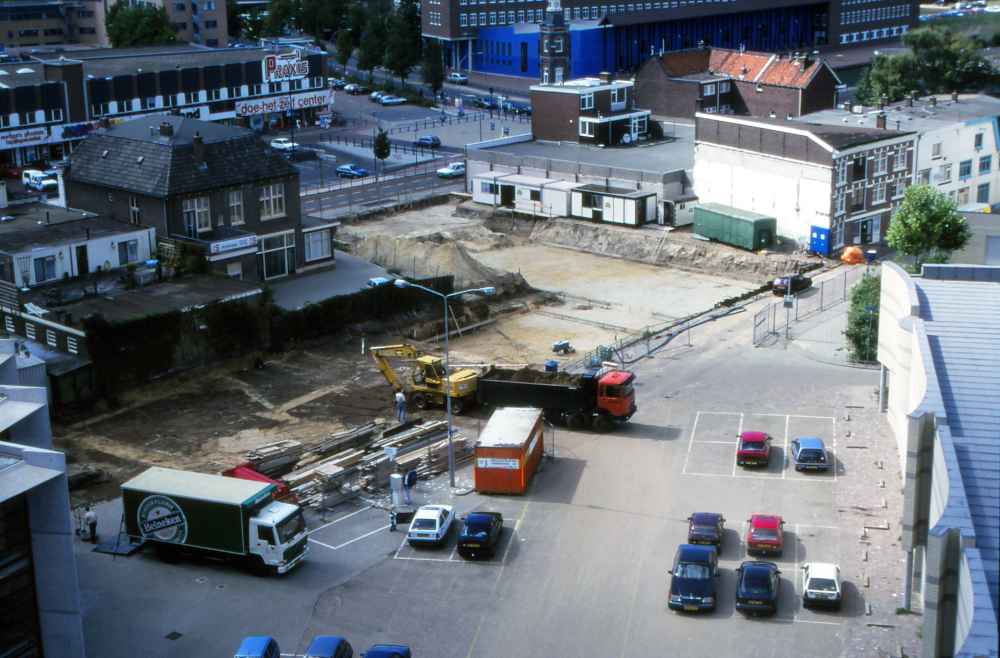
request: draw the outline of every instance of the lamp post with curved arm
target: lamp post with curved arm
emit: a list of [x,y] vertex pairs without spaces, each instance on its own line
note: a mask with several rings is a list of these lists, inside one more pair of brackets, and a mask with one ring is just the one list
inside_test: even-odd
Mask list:
[[489,296],[493,295],[497,290],[493,287],[486,287],[455,292],[447,295],[402,279],[396,279],[394,285],[399,288],[413,287],[438,296],[442,298],[444,302],[445,336],[446,380],[445,384],[446,392],[447,425],[448,439],[448,455],[450,486],[455,487],[455,467],[452,424],[450,366],[450,352],[448,322],[448,299],[468,293],[479,292]]

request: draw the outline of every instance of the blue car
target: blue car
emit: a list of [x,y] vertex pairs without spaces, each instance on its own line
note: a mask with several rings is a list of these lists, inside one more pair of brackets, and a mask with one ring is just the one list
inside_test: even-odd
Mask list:
[[738,611],[753,614],[773,614],[777,611],[780,588],[780,571],[775,563],[764,561],[744,561],[736,571],[737,575],[737,594],[736,607]]
[[353,658],[353,650],[350,644],[346,640],[341,637],[335,636],[318,636],[313,641],[305,653],[303,658]]
[[251,636],[245,638],[235,653],[233,658],[280,658],[280,650],[277,643],[272,637],[264,636]]
[[367,176],[369,172],[364,169],[352,164],[347,164],[339,167],[335,170],[335,174],[339,177],[344,178],[362,178]]
[[803,470],[827,470],[829,465],[828,458],[823,441],[817,438],[799,438],[792,441],[792,449],[794,462],[796,471]]
[[363,658],[412,658],[411,650],[407,647],[403,646],[383,645],[376,645],[363,654]]
[[673,610],[679,610],[695,612],[704,610],[711,611],[716,610],[716,583],[718,575],[718,561],[716,548],[711,546],[699,546],[683,543],[677,550],[672,568],[669,572],[672,577],[668,597],[668,607]]

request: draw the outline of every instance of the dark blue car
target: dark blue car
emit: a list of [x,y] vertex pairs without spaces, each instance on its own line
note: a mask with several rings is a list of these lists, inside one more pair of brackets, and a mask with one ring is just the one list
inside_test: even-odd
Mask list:
[[353,658],[353,650],[351,646],[344,638],[336,636],[318,636],[313,641],[305,653],[303,658]]
[[668,608],[675,610],[691,611],[716,610],[716,583],[718,575],[718,561],[716,548],[711,546],[699,546],[688,544],[681,544],[677,550],[672,569],[668,572],[672,575],[668,599]]
[[384,645],[376,645],[363,654],[363,658],[413,658],[409,648],[404,646]]
[[737,570],[737,594],[736,607],[738,611],[754,614],[774,614],[777,610],[780,587],[780,571],[775,563],[764,561],[744,561]]

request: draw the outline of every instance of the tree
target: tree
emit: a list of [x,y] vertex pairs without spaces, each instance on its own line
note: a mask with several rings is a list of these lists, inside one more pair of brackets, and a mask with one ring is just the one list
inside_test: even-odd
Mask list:
[[868,312],[865,307],[879,307],[881,287],[880,282],[881,276],[865,276],[851,291],[847,329],[842,332],[848,340],[852,359],[856,361],[877,361],[877,353],[879,310]]
[[400,14],[395,14],[392,19],[392,23],[388,36],[388,46],[385,53],[385,66],[393,75],[400,78],[401,85],[405,85],[405,81],[419,60],[420,52],[419,47],[414,49],[411,30],[405,19]]
[[[391,143],[389,137],[389,133],[380,127],[372,143],[372,149],[375,159],[382,161],[383,175],[385,166],[384,163],[385,159],[388,158],[391,152]],[[376,167],[375,181],[376,187],[376,196],[378,196],[377,183],[378,185],[378,172]]]
[[336,40],[335,49],[335,59],[342,67],[346,76],[346,67],[350,60],[354,52],[354,43],[352,35],[350,31],[345,29],[341,31]]
[[877,102],[877,98],[872,87],[871,80],[871,67],[866,67],[861,71],[853,93],[853,100],[855,103],[867,106],[874,106]]
[[239,8],[236,0],[226,0],[226,12],[228,37],[237,38],[241,36],[243,28]]
[[918,265],[926,260],[928,255],[938,252],[950,253],[965,247],[971,238],[972,234],[965,219],[956,209],[955,201],[927,185],[907,187],[904,200],[893,216],[887,235],[888,244],[902,253],[915,257]]
[[870,78],[872,90],[876,98],[884,94],[893,102],[901,100],[910,89],[925,94],[977,91],[1000,82],[1000,73],[980,51],[981,45],[944,27],[932,26],[911,31],[903,35],[902,42],[912,50],[893,56],[878,54],[873,57]]
[[169,44],[177,41],[175,25],[163,6],[147,4],[127,7],[124,3],[115,3],[108,12],[105,21],[105,26],[110,43],[114,47]]
[[260,10],[256,7],[252,5],[248,12],[248,17],[244,25],[244,36],[255,41],[263,36],[265,30],[264,19],[261,15]]
[[292,30],[292,24],[297,15],[298,11],[297,3],[293,0],[271,0],[268,4],[267,11],[267,15],[264,21],[264,35],[270,37],[278,37],[283,36],[284,30]]
[[372,36],[366,36],[362,41],[357,56],[357,66],[359,70],[367,72],[367,77],[370,83],[373,79],[373,73],[375,68],[381,65],[384,52],[382,42],[378,39]]
[[421,64],[420,73],[423,82],[431,89],[432,93],[436,96],[443,86],[446,75],[442,60],[442,54],[440,42],[436,39],[430,39],[427,43],[427,47]]

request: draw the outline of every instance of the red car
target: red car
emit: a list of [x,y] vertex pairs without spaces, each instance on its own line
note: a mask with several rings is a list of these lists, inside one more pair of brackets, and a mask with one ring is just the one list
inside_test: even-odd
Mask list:
[[780,556],[783,549],[783,528],[784,522],[781,516],[767,515],[754,515],[748,521],[750,525],[747,540],[747,553],[756,552],[763,554],[773,553]]
[[772,437],[764,432],[752,431],[747,431],[742,433],[738,444],[737,455],[737,463],[741,466],[767,466],[772,442]]

